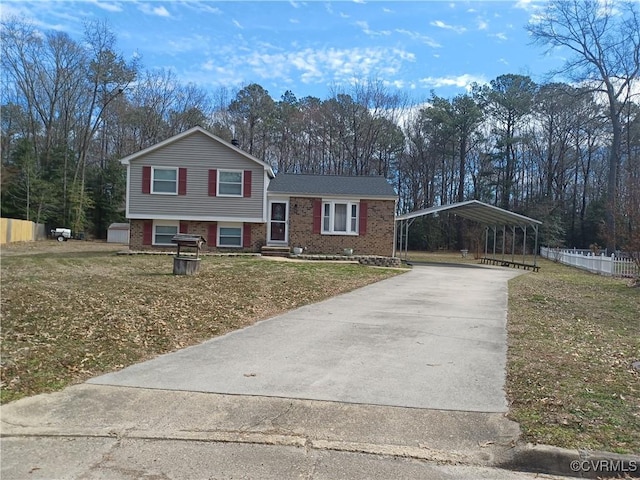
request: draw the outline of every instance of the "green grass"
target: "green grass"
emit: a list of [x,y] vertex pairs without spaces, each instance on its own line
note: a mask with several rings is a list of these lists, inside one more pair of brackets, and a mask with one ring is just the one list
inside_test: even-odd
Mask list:
[[110,371],[223,334],[296,307],[321,300],[397,274],[397,270],[373,268],[350,264],[281,262],[255,258],[204,257],[197,276],[173,276],[171,256],[118,256],[104,244],[76,243],[62,246],[50,245],[50,251],[40,252],[31,245],[3,249],[1,296],[2,315],[1,378],[0,402],[7,402],[31,395],[58,390],[104,372]]

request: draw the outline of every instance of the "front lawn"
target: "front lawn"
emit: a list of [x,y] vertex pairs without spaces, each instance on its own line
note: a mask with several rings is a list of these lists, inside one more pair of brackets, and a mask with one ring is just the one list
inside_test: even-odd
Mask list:
[[296,307],[321,300],[397,274],[398,270],[374,268],[351,264],[279,262],[256,258],[204,257],[197,276],[172,276],[172,257],[163,255],[118,256],[114,252],[124,247],[97,243],[46,241],[3,247],[1,266],[2,343],[1,348],[1,401],[6,402],[30,395],[57,390],[101,373],[112,371],[155,356],[204,341]]
[[628,288],[629,281],[600,276],[542,259],[540,272],[517,277],[509,283],[508,362],[507,390],[510,403],[510,418],[520,423],[526,441],[564,447],[602,450],[622,453],[640,453],[640,373],[632,367],[632,363],[640,360],[640,288]]
[[[510,408],[509,417],[520,424],[525,441],[568,448],[579,448],[627,453],[640,453],[640,373],[632,367],[632,363],[640,360],[640,288],[628,288],[629,280],[603,277],[537,257],[541,269],[538,273],[529,272],[511,280],[509,284],[507,381],[506,387]],[[408,260],[438,263],[480,263],[470,255],[463,259],[459,252],[409,252]],[[534,258],[528,257],[527,262],[532,263]]]

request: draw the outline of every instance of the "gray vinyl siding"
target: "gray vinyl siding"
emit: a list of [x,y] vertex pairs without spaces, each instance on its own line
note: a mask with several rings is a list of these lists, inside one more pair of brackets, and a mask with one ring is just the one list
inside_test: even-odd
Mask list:
[[[219,217],[236,218],[240,217],[253,218],[263,218],[264,167],[227,147],[199,133],[193,134],[167,145],[144,156],[132,160],[129,167],[129,215],[144,215],[152,219],[156,215],[175,215],[176,219],[198,216],[204,218]],[[187,195],[162,195],[142,193],[142,166],[187,168]],[[250,198],[236,197],[212,197],[208,195],[208,173],[210,169],[252,170],[252,190]]]

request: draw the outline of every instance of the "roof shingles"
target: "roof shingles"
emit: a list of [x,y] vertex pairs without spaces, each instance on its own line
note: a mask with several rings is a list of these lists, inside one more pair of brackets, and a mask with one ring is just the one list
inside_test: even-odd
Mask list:
[[269,183],[268,192],[278,194],[319,195],[317,196],[327,195],[344,196],[366,198],[386,198],[393,199],[398,198],[393,188],[383,176],[350,176],[295,174],[279,174]]

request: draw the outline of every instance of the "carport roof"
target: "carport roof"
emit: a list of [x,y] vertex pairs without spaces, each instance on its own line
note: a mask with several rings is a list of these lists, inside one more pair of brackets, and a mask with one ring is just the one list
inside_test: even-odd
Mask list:
[[511,225],[509,226],[539,225],[543,222],[504,209],[475,200],[432,207],[425,209],[412,212],[396,217],[397,221],[409,220],[415,218],[426,215],[440,213],[438,212],[449,211],[461,217],[476,221],[485,225]]

